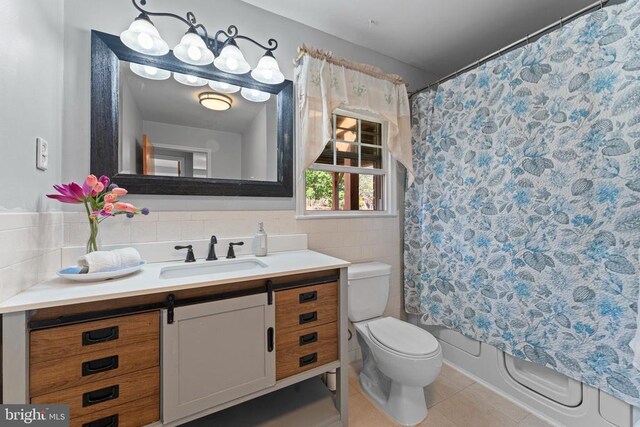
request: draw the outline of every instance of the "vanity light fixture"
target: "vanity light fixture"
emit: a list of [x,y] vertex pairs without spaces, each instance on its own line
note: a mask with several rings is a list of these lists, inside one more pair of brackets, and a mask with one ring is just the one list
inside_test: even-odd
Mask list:
[[174,56],[183,62],[193,65],[206,65],[211,64],[214,60],[214,55],[207,47],[204,41],[192,26],[185,34],[178,45],[173,50]]
[[200,104],[206,108],[217,111],[225,111],[231,108],[232,104],[231,98],[225,95],[213,92],[203,92],[198,95]]
[[151,21],[148,15],[142,11],[140,15],[135,19],[128,29],[121,33],[120,38],[126,46],[138,52],[154,56],[161,56],[166,54],[169,50],[168,44],[163,40],[158,31]]
[[242,88],[241,95],[247,100],[253,102],[262,102],[266,101],[271,97],[270,93],[265,92],[254,89],[246,88]]
[[156,80],[165,80],[169,78],[171,74],[169,71],[157,68],[153,66],[145,65],[134,63],[130,63],[130,68],[132,72],[139,76],[147,79]]
[[219,56],[214,61],[214,65],[219,69],[226,72],[234,74],[245,74],[251,70],[250,66],[239,49],[235,40],[231,39],[227,45],[222,50]]
[[174,71],[173,75],[175,80],[180,83],[189,86],[193,86],[197,87],[206,85],[208,83],[207,80],[196,76],[178,73]]
[[152,12],[144,9],[148,0],[132,0],[134,7],[141,13],[127,30],[122,33],[120,37],[123,43],[130,48],[141,53],[158,56],[166,54],[168,50],[167,44],[161,37],[149,17],[154,16],[169,17],[180,21],[188,26],[188,30],[173,51],[175,57],[181,61],[193,65],[207,65],[213,62],[216,68],[222,71],[233,74],[245,74],[251,71],[251,67],[238,46],[237,40],[244,40],[252,43],[265,51],[255,70],[250,74],[256,81],[266,84],[276,84],[283,83],[284,79],[273,53],[278,47],[278,42],[272,38],[264,45],[247,36],[239,34],[236,25],[230,25],[227,30],[218,30],[211,38],[205,26],[197,21],[195,15],[190,11],[183,17],[172,13],[162,12]]
[[235,93],[239,91],[241,87],[234,85],[228,83],[211,80],[209,82],[209,87],[217,92],[222,93]]
[[256,80],[262,83],[269,84],[277,84],[282,83],[285,79],[279,68],[278,64],[272,53],[268,51],[263,56],[258,63],[258,66],[251,72],[251,76]]

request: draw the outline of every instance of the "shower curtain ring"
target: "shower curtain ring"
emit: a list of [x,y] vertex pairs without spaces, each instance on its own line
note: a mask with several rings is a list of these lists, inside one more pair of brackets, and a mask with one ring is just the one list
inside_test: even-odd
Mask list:
[[564,25],[563,19],[564,19],[561,15],[560,20],[560,24],[562,28]]
[[602,11],[603,7],[603,0],[599,0],[600,2],[600,8]]
[[530,36],[531,35],[527,34],[526,39],[526,44],[529,45],[530,41]]

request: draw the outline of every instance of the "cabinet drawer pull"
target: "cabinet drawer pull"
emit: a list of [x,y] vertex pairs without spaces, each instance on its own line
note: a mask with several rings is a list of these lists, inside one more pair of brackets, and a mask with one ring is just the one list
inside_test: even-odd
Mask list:
[[118,355],[108,357],[85,362],[82,363],[82,376],[86,376],[115,369],[119,368],[118,367],[119,358]]
[[304,324],[317,321],[317,310],[312,312],[299,315],[299,324]]
[[314,353],[300,357],[299,362],[299,367],[303,367],[307,365],[312,364],[317,362],[317,353]]
[[86,423],[84,423],[82,427],[118,427],[119,417],[117,413],[113,415],[109,416],[96,420]]
[[113,340],[118,339],[119,333],[119,326],[113,326],[111,327],[103,328],[90,331],[86,331],[82,333],[82,344],[83,346],[96,344]]
[[318,341],[318,335],[317,331],[312,333],[306,334],[299,337],[299,342],[300,346],[301,346],[313,343]]
[[83,407],[85,407],[111,400],[118,398],[119,394],[119,385],[112,386],[90,392],[84,393],[83,396]]
[[318,300],[317,299],[317,291],[310,291],[312,292],[307,292],[299,294],[299,303],[301,304],[310,302]]

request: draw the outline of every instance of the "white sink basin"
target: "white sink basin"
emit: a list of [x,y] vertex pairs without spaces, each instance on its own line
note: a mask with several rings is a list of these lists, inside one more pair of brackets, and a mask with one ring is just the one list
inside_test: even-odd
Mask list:
[[219,274],[233,272],[252,270],[266,268],[267,264],[257,259],[251,258],[246,259],[219,260],[215,261],[200,262],[167,267],[162,268],[160,272],[160,278],[165,279],[182,278],[187,277]]

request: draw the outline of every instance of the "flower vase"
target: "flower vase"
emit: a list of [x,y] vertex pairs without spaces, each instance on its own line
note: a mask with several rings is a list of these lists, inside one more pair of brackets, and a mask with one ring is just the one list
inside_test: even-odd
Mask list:
[[90,232],[89,237],[87,241],[86,248],[86,252],[87,254],[92,252],[101,250],[101,243],[99,233],[99,224],[98,217],[94,215],[89,215],[89,222]]

